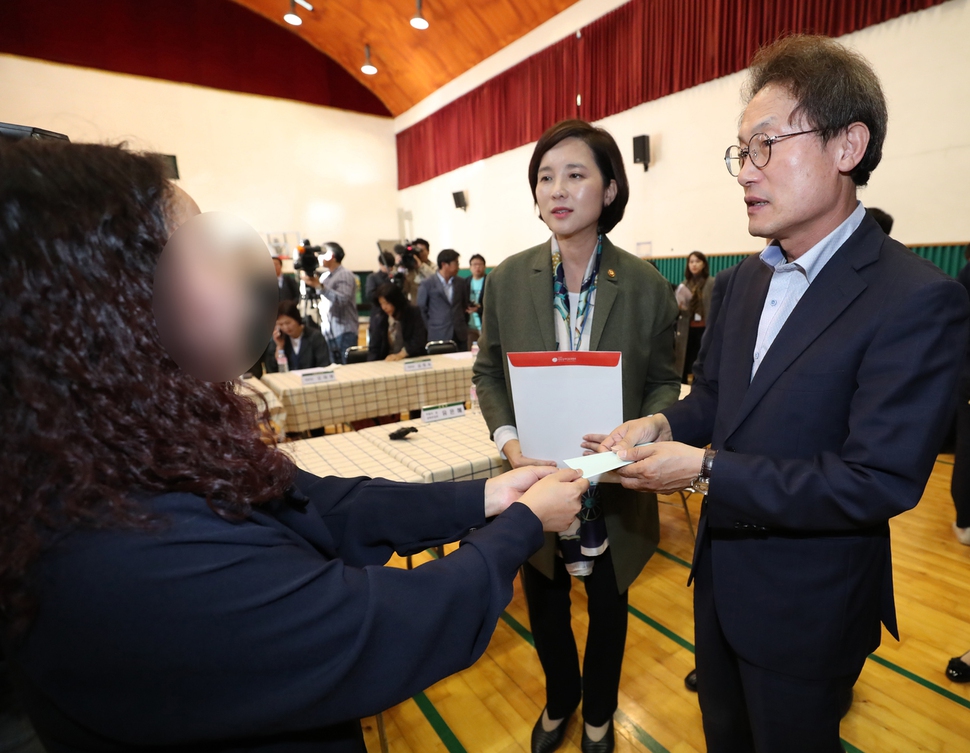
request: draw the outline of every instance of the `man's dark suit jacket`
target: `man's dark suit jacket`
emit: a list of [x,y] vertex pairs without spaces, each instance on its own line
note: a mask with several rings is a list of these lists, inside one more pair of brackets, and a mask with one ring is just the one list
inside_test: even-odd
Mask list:
[[[284,336],[285,343],[284,348],[290,370],[325,367],[331,364],[330,350],[326,339],[319,330],[310,326],[304,326],[299,353],[294,354],[291,340],[288,336]],[[268,373],[274,373],[278,371],[278,367],[275,356],[276,350],[275,342],[271,341],[264,358],[264,365]]]
[[470,304],[468,282],[463,278],[456,276],[453,280],[453,298],[450,303],[445,292],[445,288],[437,273],[420,283],[417,305],[427,325],[429,341],[444,340],[454,340],[458,342],[467,342],[468,334],[467,316],[466,311]]
[[400,312],[401,331],[404,349],[409,357],[424,355],[427,353],[426,347],[429,340],[428,332],[420,311],[417,306],[409,304],[406,310]]
[[368,275],[365,284],[365,300],[370,303],[368,356],[368,360],[384,360],[389,353],[388,330],[388,319],[376,297],[376,291],[384,284],[390,281],[390,277],[385,272],[378,270]]
[[898,638],[893,593],[888,520],[918,503],[944,435],[968,333],[968,295],[959,284],[885,234],[868,215],[857,230],[818,273],[772,344],[752,381],[750,377],[759,322],[772,272],[756,255],[718,276],[711,314],[689,397],[664,410],[675,440],[718,450],[698,531],[695,554],[710,546],[715,604],[723,631],[734,651],[756,666],[805,678],[835,677],[856,671],[881,641],[880,621]]
[[282,274],[282,286],[278,282],[279,298],[280,301],[287,300],[300,301],[300,291],[299,284],[293,276],[286,274]]
[[[35,567],[40,609],[23,643],[4,639],[13,679],[49,753],[84,751],[243,751],[263,753],[365,753],[358,719],[394,706],[447,675],[468,667],[484,652],[501,613],[511,599],[516,569],[543,544],[542,524],[525,505],[515,504],[487,525],[483,515],[484,481],[405,485],[382,480],[322,478],[300,471],[286,499],[257,509],[244,522],[229,522],[212,512],[201,497],[185,493],[164,494],[143,500],[163,521],[155,531],[106,530],[72,532],[46,551]],[[461,548],[444,558],[410,571],[381,567],[393,553],[414,553],[465,536]]]

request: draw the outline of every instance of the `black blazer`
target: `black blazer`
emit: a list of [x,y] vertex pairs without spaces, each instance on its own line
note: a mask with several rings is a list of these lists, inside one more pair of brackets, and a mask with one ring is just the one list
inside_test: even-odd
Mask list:
[[[284,335],[285,342],[284,347],[290,370],[324,367],[331,364],[331,357],[328,343],[320,331],[314,327],[304,326],[299,355],[293,352],[291,339]],[[278,371],[278,367],[275,356],[276,350],[275,342],[271,341],[264,358],[264,364],[267,372],[274,373]]]
[[427,327],[429,341],[446,340],[454,340],[459,343],[467,341],[468,333],[467,316],[466,311],[470,304],[467,280],[459,276],[454,277],[452,302],[448,301],[444,286],[438,276],[436,273],[422,282],[419,288],[417,304]]
[[282,274],[282,287],[278,283],[279,297],[279,301],[286,300],[300,301],[300,291],[299,284],[293,276],[286,274]]
[[388,319],[376,297],[376,292],[381,285],[390,281],[390,277],[382,271],[378,270],[368,275],[365,284],[365,300],[370,303],[368,356],[368,360],[384,360],[389,353],[388,332]]
[[[4,645],[20,695],[48,752],[158,750],[365,753],[358,719],[396,705],[442,678],[469,666],[484,652],[499,617],[511,598],[517,568],[543,544],[542,524],[526,506],[516,503],[486,526],[483,514],[483,481],[422,485],[363,479],[319,478],[301,470],[287,499],[257,509],[248,520],[232,524],[213,513],[199,496],[173,492],[144,500],[166,523],[156,531],[85,530],[62,537],[35,565],[41,607],[25,642]],[[381,567],[395,551],[403,555],[464,537],[463,545],[445,558],[411,570]]]
[[664,410],[676,441],[718,449],[697,535],[695,562],[702,549],[712,557],[714,602],[725,635],[736,653],[760,667],[806,678],[836,677],[856,670],[881,641],[880,621],[898,638],[893,595],[888,520],[918,504],[949,421],[952,397],[968,335],[969,298],[962,286],[885,234],[868,215],[858,229],[819,272],[768,351],[753,380],[750,376],[758,327],[772,272],[756,255],[717,276],[710,316],[689,397]]
[[400,313],[400,318],[404,348],[408,355],[412,357],[427,354],[426,346],[429,341],[428,331],[419,309],[414,305],[409,305],[406,310]]

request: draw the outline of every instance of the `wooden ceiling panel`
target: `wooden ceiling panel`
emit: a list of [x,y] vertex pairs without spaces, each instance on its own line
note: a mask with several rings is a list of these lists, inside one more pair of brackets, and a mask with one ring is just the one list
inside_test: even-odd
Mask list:
[[[402,113],[448,82],[576,2],[567,0],[423,0],[423,14],[431,26],[422,32],[408,24],[416,9],[415,0],[309,0],[315,11],[309,12],[297,5],[297,12],[305,21],[297,28],[283,22],[283,15],[289,8],[289,0],[233,0],[300,36],[340,64],[379,98],[395,116]],[[370,44],[372,60],[378,69],[377,75],[367,76],[361,72],[365,44]]]

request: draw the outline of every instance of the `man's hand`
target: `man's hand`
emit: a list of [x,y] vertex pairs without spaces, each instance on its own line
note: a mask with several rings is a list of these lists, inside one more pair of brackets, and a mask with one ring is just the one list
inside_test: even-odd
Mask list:
[[699,475],[705,451],[682,443],[667,441],[659,441],[648,445],[617,450],[617,454],[621,459],[635,461],[630,465],[613,470],[623,487],[628,489],[666,494],[679,491],[690,486],[693,480]]
[[513,468],[519,468],[527,466],[556,466],[555,461],[547,460],[540,460],[526,457],[522,455],[519,440],[510,440],[502,447],[502,451],[506,456]]
[[485,486],[485,516],[489,518],[499,514],[509,507],[513,502],[517,501],[539,480],[555,472],[556,468],[531,466],[517,469],[487,480]]
[[671,429],[666,419],[661,413],[627,422],[618,427],[608,436],[597,434],[588,434],[583,437],[582,447],[591,452],[615,451],[619,455],[621,450],[632,448],[638,444],[650,442],[666,442],[672,439]]
[[589,482],[583,478],[580,471],[572,469],[562,469],[553,471],[539,481],[523,495],[519,501],[527,506],[539,518],[544,531],[557,533],[567,530],[573,523],[582,506],[582,499],[589,488]]

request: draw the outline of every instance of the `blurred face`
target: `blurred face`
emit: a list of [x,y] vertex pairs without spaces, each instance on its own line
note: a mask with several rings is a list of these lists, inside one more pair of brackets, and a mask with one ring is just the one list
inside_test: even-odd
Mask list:
[[383,297],[380,297],[378,300],[380,306],[386,315],[394,317],[395,311],[394,306]]
[[282,333],[292,338],[297,338],[302,337],[303,327],[300,323],[286,315],[277,317],[277,326]]
[[[868,142],[868,128],[857,122],[844,133],[823,144],[818,134],[810,133],[781,140],[772,145],[768,164],[759,170],[748,158],[741,169],[736,181],[743,187],[750,235],[757,237],[778,240],[790,256],[797,256],[808,250],[842,222],[855,205],[855,187],[847,173],[861,160]],[[755,134],[763,133],[771,137],[812,129],[811,125],[802,117],[790,121],[791,114],[798,104],[783,86],[768,85],[758,92],[745,109],[739,129],[739,144],[744,148]]]
[[273,258],[276,276],[279,277],[282,273],[282,261],[277,258]]
[[576,138],[568,138],[558,144],[543,155],[538,172],[536,199],[541,217],[556,237],[570,237],[584,232],[595,231],[604,207],[609,205],[615,199],[617,187],[614,180],[605,186],[602,174],[597,166],[593,152],[585,142]]
[[416,244],[415,248],[422,263],[427,263],[429,258],[430,252],[429,248],[423,244]]
[[239,375],[253,362],[265,345],[271,330],[278,298],[277,284],[265,245],[253,229],[234,216],[218,212],[199,215],[197,205],[186,195],[177,193],[168,209],[172,234],[158,261],[154,281],[153,311],[162,344],[180,367],[203,381],[226,381]]
[[700,258],[695,255],[690,255],[688,262],[688,267],[692,275],[696,276],[702,274],[705,266],[704,262]]
[[485,263],[480,259],[475,259],[470,262],[470,267],[472,274],[475,279],[479,279],[485,275]]
[[459,267],[459,260],[454,261],[441,265],[439,269],[440,274],[447,280],[457,275]]

